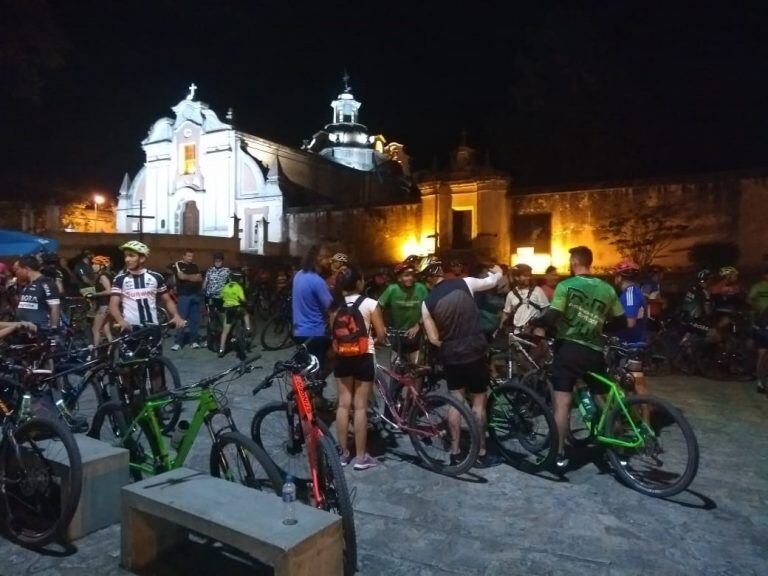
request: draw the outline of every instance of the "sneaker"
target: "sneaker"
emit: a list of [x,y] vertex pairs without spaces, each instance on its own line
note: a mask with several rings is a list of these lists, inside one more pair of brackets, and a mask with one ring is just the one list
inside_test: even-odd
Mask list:
[[479,468],[488,468],[492,467],[497,466],[501,463],[501,458],[493,454],[487,453],[477,457],[474,467]]
[[351,454],[349,451],[345,451],[347,452],[343,452],[340,456],[341,466],[345,467],[349,464],[352,459]]
[[191,348],[194,349],[199,349],[200,347],[200,346],[197,342],[193,342],[191,345]]
[[182,347],[178,344],[174,344],[171,348],[172,351],[179,351],[181,348]]
[[557,469],[562,470],[566,469],[569,465],[569,460],[563,452],[557,456],[555,463]]
[[223,350],[219,350],[218,353],[218,358],[223,358],[225,355],[225,351]]
[[359,471],[368,469],[374,467],[378,465],[378,461],[366,453],[364,456],[355,458],[353,468]]
[[458,454],[450,454],[449,457],[449,462],[450,466],[457,466],[463,462],[465,457],[460,453],[456,453]]

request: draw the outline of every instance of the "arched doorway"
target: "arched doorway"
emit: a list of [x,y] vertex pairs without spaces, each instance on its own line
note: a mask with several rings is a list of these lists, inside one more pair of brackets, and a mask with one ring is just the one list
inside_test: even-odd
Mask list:
[[185,235],[199,235],[199,211],[195,201],[188,201],[185,205],[182,213],[181,224],[181,233]]

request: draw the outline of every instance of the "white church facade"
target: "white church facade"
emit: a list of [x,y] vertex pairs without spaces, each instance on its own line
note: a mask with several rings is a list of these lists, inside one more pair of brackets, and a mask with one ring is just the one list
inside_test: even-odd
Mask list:
[[[126,174],[119,194],[116,223],[117,231],[214,236],[233,236],[238,224],[242,251],[260,254],[283,252],[289,241],[285,215],[287,209],[311,206],[329,206],[340,207],[392,202],[408,193],[404,180],[409,180],[407,158],[401,145],[393,143],[386,149],[383,136],[369,137],[364,126],[357,123],[357,113],[360,103],[354,100],[347,83],[345,92],[333,103],[335,121],[313,140],[314,147],[291,148],[236,130],[229,112],[223,122],[209,106],[195,98],[196,85],[192,84],[186,98],[173,107],[174,117],[164,117],[154,123],[141,144],[146,157],[144,166],[131,181]],[[326,146],[318,142],[321,134],[331,134]],[[382,179],[380,168],[386,167],[388,176]],[[347,140],[345,135],[352,135],[357,139]],[[393,167],[398,176],[392,179]]]

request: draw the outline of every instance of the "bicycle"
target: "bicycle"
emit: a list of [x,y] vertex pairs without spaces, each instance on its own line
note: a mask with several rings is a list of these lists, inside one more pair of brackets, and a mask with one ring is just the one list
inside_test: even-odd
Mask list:
[[[131,418],[128,407],[121,403],[109,401],[98,408],[88,435],[128,449],[130,454],[130,473],[135,480],[175,469],[183,466],[203,424],[213,441],[209,457],[209,468],[212,476],[234,481],[236,472],[240,474],[238,481],[246,486],[261,490],[271,490],[280,495],[282,488],[282,480],[276,467],[260,447],[238,431],[227,404],[226,393],[216,389],[215,384],[230,376],[229,382],[253,370],[253,363],[260,357],[257,356],[215,375],[205,378],[196,383],[149,396],[140,406],[135,406]],[[174,439],[167,439],[157,413],[170,404],[179,401],[197,403],[193,419],[184,426],[180,423]],[[227,423],[215,429],[212,423],[216,416],[222,416]],[[227,455],[227,449],[233,449],[234,455]]]
[[30,394],[17,382],[5,377],[0,377],[0,425],[2,432],[0,443],[0,524],[12,538],[25,545],[44,546],[61,536],[72,519],[79,504],[82,486],[82,463],[79,449],[71,432],[56,420],[33,414]]
[[308,354],[304,345],[300,347],[290,360],[276,363],[273,372],[252,390],[254,395],[272,385],[275,379],[289,376],[291,385],[283,401],[267,403],[256,412],[251,423],[251,435],[256,444],[262,447],[284,476],[291,475],[305,491],[304,495],[310,504],[317,508],[333,512],[341,516],[344,538],[344,571],[346,575],[354,574],[357,566],[357,550],[352,503],[340,459],[340,450],[327,428],[316,416],[311,395],[321,392],[325,382],[314,379],[320,365],[316,357]]
[[267,322],[263,328],[261,334],[261,342],[262,346],[265,350],[272,351],[284,349],[291,346],[293,338],[292,298],[289,292],[280,302],[278,310]]
[[[458,476],[468,471],[476,461],[480,446],[480,434],[473,413],[465,403],[451,396],[434,392],[421,394],[421,380],[430,371],[430,367],[413,364],[405,360],[402,351],[402,343],[407,331],[387,330],[387,336],[397,342],[397,351],[390,369],[377,362],[372,409],[374,413],[374,421],[384,422],[395,429],[408,435],[418,457],[428,469],[450,476]],[[457,411],[460,417],[459,434],[464,431],[468,437],[460,460],[454,461],[451,457],[451,431],[448,415],[451,409]]]
[[227,350],[231,349],[235,351],[237,358],[241,361],[245,359],[247,354],[252,348],[250,332],[246,330],[244,318],[248,311],[242,306],[238,306],[233,312],[233,321],[228,335]]
[[[686,489],[696,476],[699,462],[699,451],[697,439],[690,425],[681,412],[667,401],[651,395],[627,395],[622,388],[632,386],[631,371],[641,370],[637,347],[629,347],[611,342],[608,346],[608,355],[622,360],[614,370],[615,378],[608,374],[589,372],[588,380],[608,390],[607,396],[600,401],[597,414],[590,417],[583,408],[579,411],[585,426],[589,432],[591,441],[606,448],[609,461],[617,478],[631,488],[646,495],[662,498],[670,497]],[[679,459],[678,469],[669,470],[665,465],[675,461],[671,457],[671,451],[684,448],[684,452]],[[574,398],[579,395],[584,386],[580,386],[574,392]]]

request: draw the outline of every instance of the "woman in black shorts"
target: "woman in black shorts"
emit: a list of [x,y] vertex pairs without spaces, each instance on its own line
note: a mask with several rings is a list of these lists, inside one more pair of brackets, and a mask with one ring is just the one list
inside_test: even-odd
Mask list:
[[[382,343],[386,334],[382,311],[376,300],[361,295],[364,285],[363,275],[358,267],[352,266],[341,269],[336,279],[337,301],[341,304],[335,315],[349,314],[353,307],[357,309],[365,324],[365,332],[367,336],[367,352],[349,356],[337,353],[335,360],[334,373],[337,380],[338,400],[336,423],[338,440],[343,450],[342,457],[342,465],[348,465],[351,456],[347,447],[350,410],[354,408],[354,430],[356,454],[353,464],[354,470],[364,470],[377,465],[377,461],[366,452],[367,436],[367,411],[375,375],[374,340],[371,336],[371,327],[375,330],[376,340]],[[331,327],[337,326],[332,319]]]

